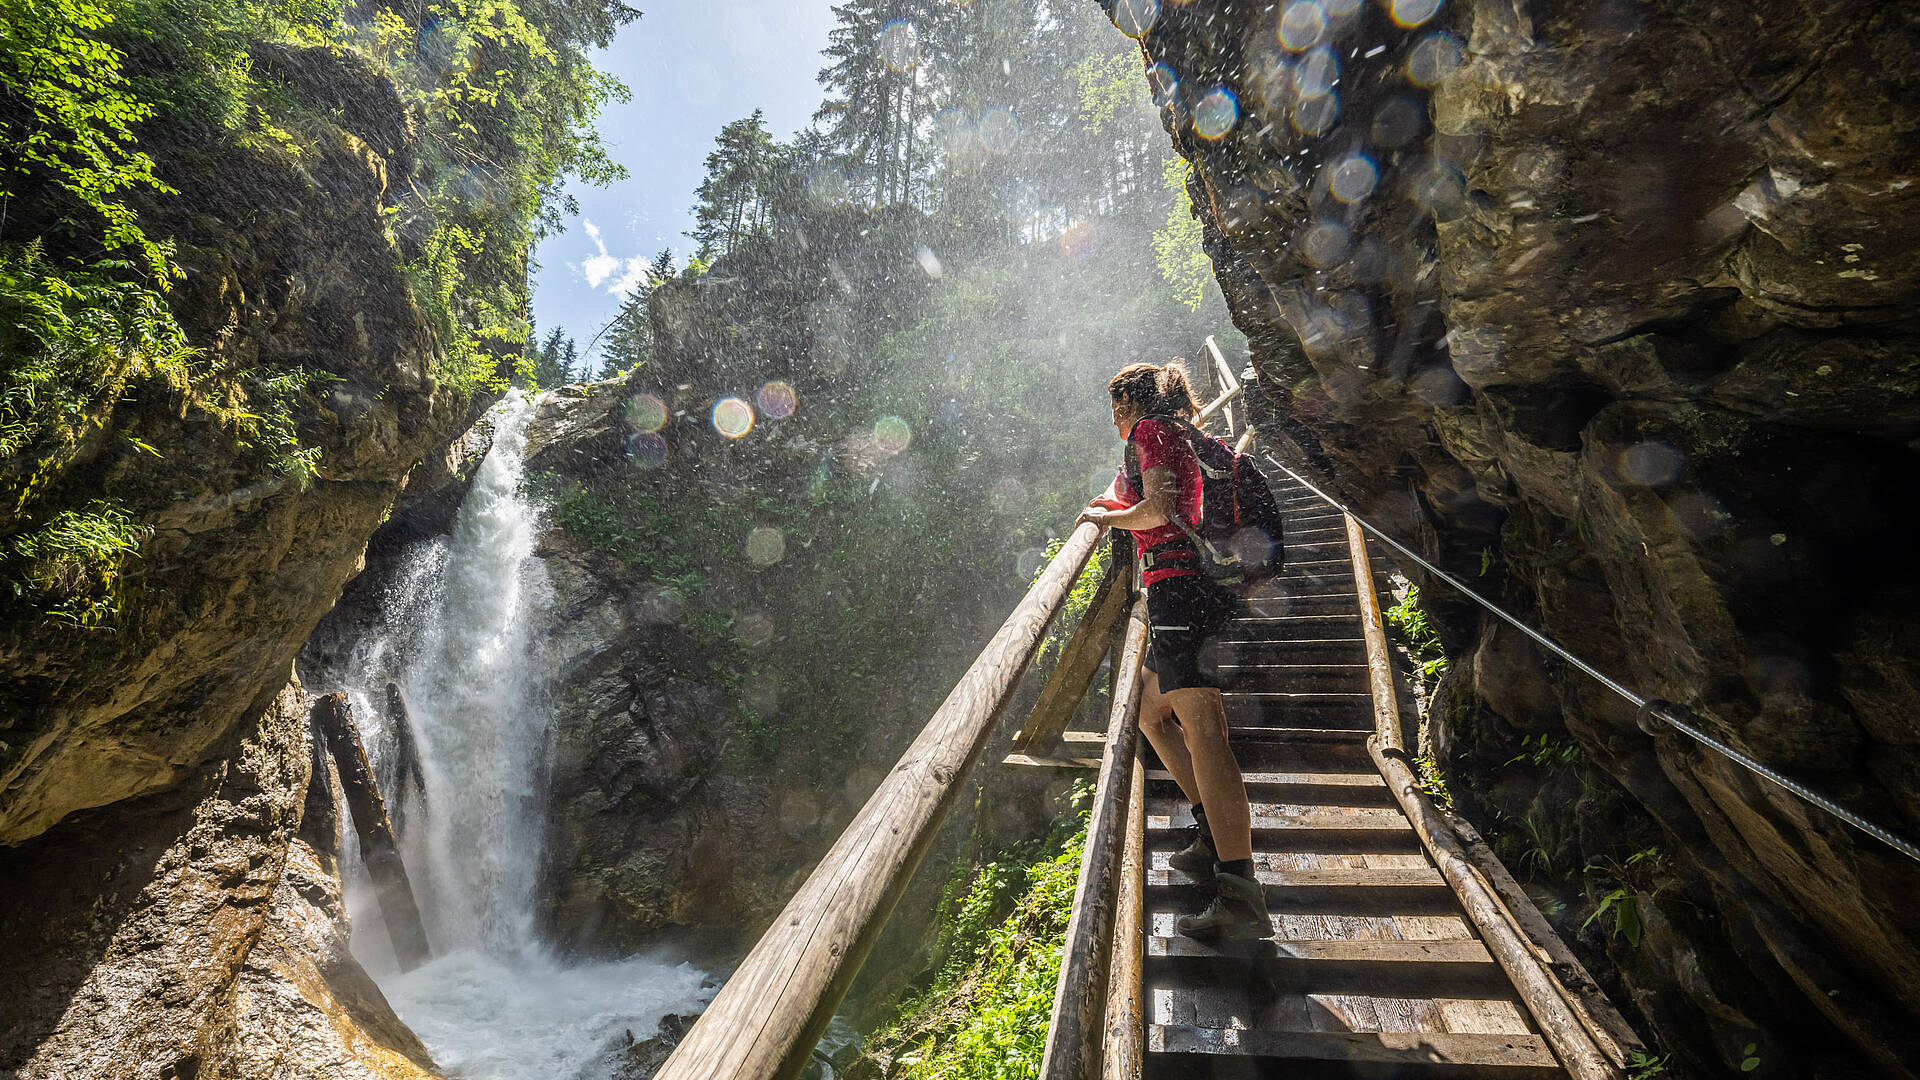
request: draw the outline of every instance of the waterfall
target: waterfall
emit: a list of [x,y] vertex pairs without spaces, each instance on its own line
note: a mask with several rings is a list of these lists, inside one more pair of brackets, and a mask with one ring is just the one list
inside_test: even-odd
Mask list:
[[[522,490],[527,425],[535,409],[532,397],[513,393],[492,411],[493,441],[449,534],[409,551],[389,588],[381,625],[354,646],[346,680],[383,787],[398,806],[399,840],[436,959],[412,972],[398,972],[369,885],[349,852],[348,906],[354,921],[352,947],[401,1016],[422,1038],[443,1068],[462,1080],[606,1080],[627,1032],[645,1039],[667,1012],[697,1012],[707,998],[702,971],[647,955],[606,963],[566,964],[536,936],[534,912],[545,818],[544,773],[551,733],[551,696],[540,641],[550,618],[551,594],[542,561],[532,555],[539,512]],[[405,693],[425,783],[425,797],[414,802],[395,779],[383,703],[389,680]]]

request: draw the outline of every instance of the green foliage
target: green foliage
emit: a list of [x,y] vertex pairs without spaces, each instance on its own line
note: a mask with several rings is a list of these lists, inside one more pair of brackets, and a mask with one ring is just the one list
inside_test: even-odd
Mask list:
[[1639,904],[1641,895],[1657,896],[1671,878],[1671,871],[1661,850],[1656,845],[1629,853],[1625,858],[1603,857],[1588,863],[1582,872],[1599,883],[1597,892],[1604,889],[1593,910],[1582,924],[1583,929],[1611,914],[1611,920],[1605,923],[1610,937],[1623,939],[1631,946],[1638,947],[1643,925]]
[[17,512],[64,461],[88,426],[99,422],[129,378],[155,375],[183,392],[189,381],[188,365],[193,353],[159,295],[125,278],[126,263],[108,260],[94,266],[59,270],[45,258],[37,241],[22,248],[0,247],[0,461],[31,456],[32,464],[11,470],[3,488],[7,510]]
[[1192,310],[1198,310],[1206,297],[1208,288],[1215,285],[1212,264],[1203,247],[1203,228],[1190,203],[1187,188],[1192,166],[1181,158],[1169,158],[1164,162],[1162,179],[1164,188],[1175,197],[1164,226],[1153,234],[1152,244],[1157,264],[1166,283],[1172,286],[1176,298]]
[[1522,741],[1523,752],[1505,761],[1503,767],[1526,761],[1537,769],[1553,770],[1570,766],[1579,762],[1583,757],[1583,752],[1578,744],[1569,739],[1559,739],[1545,733],[1524,735]]
[[1383,617],[1412,657],[1422,684],[1431,688],[1447,670],[1447,660],[1439,638],[1420,603],[1420,594],[1417,585],[1409,588],[1406,597],[1398,604],[1383,611]]
[[[1103,542],[1097,548],[1068,594],[1065,605],[1036,656],[1034,666],[1036,672],[1045,671],[1052,655],[1062,649],[1073,630],[1086,615],[1098,590],[1112,563],[1111,546]],[[1066,538],[1051,538],[1044,550],[1045,561],[1035,571],[1032,579],[1036,582],[1064,546]]]
[[[152,116],[154,108],[131,95],[122,66],[123,54],[97,36],[114,21],[114,12],[100,0],[0,0],[0,93],[9,100],[0,110],[0,204],[26,193],[33,181],[49,184],[67,197],[55,229],[96,232],[107,251],[131,250],[139,256],[153,286],[164,289],[175,274],[167,246],[145,236],[124,196],[135,188],[171,192],[155,175],[153,158],[137,148],[133,127]],[[90,210],[97,220],[76,220],[74,213]]]
[[1414,758],[1417,774],[1416,785],[1425,793],[1441,808],[1450,810],[1454,807],[1453,799],[1448,788],[1444,771],[1436,760],[1429,755],[1421,755]]
[[1630,1080],[1654,1080],[1666,1074],[1670,1055],[1651,1056],[1641,1051],[1632,1051],[1628,1063]]
[[151,534],[150,528],[134,523],[120,507],[98,500],[80,511],[62,510],[49,523],[36,531],[12,537],[10,554],[25,562],[25,572],[12,583],[15,598],[26,597],[30,589],[48,615],[77,627],[92,628],[105,624],[119,611],[119,580],[127,559],[137,557],[140,544]]
[[[902,1009],[902,1018],[875,1041],[903,1041],[909,1046],[894,1058],[897,1080],[1029,1080],[1038,1075],[1085,838],[1084,824],[1089,788],[1081,784],[1068,819],[1076,830],[1036,848],[1021,849],[981,866],[946,926],[941,945],[946,964],[935,983]],[[1023,881],[1025,887],[1004,919],[994,923],[995,914]]]
[[625,86],[592,68],[587,53],[610,44],[617,27],[640,14],[616,0],[561,6],[542,0],[442,0],[402,13],[389,7],[346,31],[344,41],[372,59],[396,84],[421,121],[418,176],[401,216],[426,223],[426,236],[403,266],[439,337],[445,354],[434,374],[461,392],[491,387],[496,379],[491,343],[516,344],[525,337],[526,253],[535,239],[554,228],[573,205],[559,193],[567,176],[600,185],[626,175],[609,157],[593,121],[605,103],[629,99]]
[[1642,924],[1636,895],[1628,889],[1620,888],[1609,891],[1601,898],[1595,909],[1582,924],[1583,930],[1612,911],[1613,917],[1609,934],[1623,938],[1632,946],[1637,947],[1641,936]]
[[1098,135],[1123,112],[1135,104],[1140,95],[1140,56],[1136,49],[1123,49],[1106,56],[1090,56],[1073,66],[1072,75],[1078,86],[1081,118],[1084,130]]

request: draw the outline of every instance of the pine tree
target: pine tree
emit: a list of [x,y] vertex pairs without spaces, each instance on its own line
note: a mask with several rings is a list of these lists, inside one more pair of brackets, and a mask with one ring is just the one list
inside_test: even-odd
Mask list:
[[695,228],[686,235],[698,242],[702,258],[713,258],[734,250],[743,239],[764,232],[767,226],[767,185],[778,163],[779,149],[764,126],[762,111],[756,109],[750,117],[725,125],[716,140],[716,149],[706,157],[706,176],[697,191],[698,202],[694,208]]

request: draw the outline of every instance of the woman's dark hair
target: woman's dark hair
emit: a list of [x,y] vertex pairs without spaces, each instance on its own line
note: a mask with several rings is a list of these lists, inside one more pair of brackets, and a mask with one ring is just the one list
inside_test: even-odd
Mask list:
[[1193,395],[1189,372],[1183,359],[1177,357],[1160,369],[1158,385],[1160,397],[1160,410],[1186,420],[1199,410]]
[[1124,398],[1133,401],[1144,414],[1170,414],[1183,418],[1190,417],[1196,410],[1188,373],[1184,360],[1177,358],[1164,366],[1138,362],[1124,368],[1110,380],[1108,388],[1111,398],[1116,402]]

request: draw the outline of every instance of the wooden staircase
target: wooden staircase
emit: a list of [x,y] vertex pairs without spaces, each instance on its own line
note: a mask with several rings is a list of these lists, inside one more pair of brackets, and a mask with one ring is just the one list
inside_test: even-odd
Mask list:
[[1165,1078],[1214,1077],[1511,1077],[1520,1080],[1567,1075],[1434,863],[1366,748],[1375,714],[1345,518],[1294,482],[1273,487],[1287,515],[1287,569],[1225,633],[1221,661],[1230,678],[1225,710],[1252,806],[1255,862],[1272,914],[1272,940],[1208,945],[1176,934],[1175,918],[1205,906],[1213,887],[1168,866],[1168,857],[1190,839],[1187,803],[1148,749],[1142,918],[1146,1076]]

